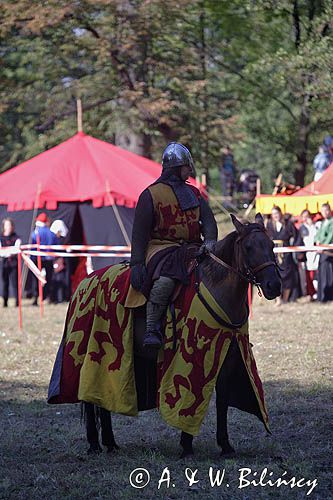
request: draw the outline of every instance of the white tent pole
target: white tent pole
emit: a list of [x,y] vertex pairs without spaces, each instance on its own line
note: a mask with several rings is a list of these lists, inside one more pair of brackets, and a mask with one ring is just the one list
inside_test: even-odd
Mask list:
[[77,126],[78,132],[82,132],[83,130],[83,126],[82,107],[82,102],[80,98],[78,98],[76,102],[77,102]]
[[110,185],[108,180],[105,181],[106,192],[109,199],[110,205],[111,205],[120,228],[127,245],[130,246],[131,242],[120,215],[117,205],[116,205],[112,195],[111,194]]

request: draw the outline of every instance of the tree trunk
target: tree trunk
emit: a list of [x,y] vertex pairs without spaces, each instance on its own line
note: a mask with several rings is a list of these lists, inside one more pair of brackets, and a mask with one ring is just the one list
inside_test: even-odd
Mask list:
[[200,58],[201,62],[202,78],[205,83],[202,93],[202,98],[203,112],[202,117],[205,123],[202,132],[202,153],[201,155],[202,171],[206,176],[206,182],[208,187],[210,183],[210,176],[208,163],[209,153],[209,146],[207,126],[208,116],[208,99],[206,86],[207,82],[207,75],[206,48],[207,50],[206,43],[205,27],[206,23],[205,2],[204,0],[201,3],[201,11],[199,20],[200,24],[200,31],[201,45]]
[[296,185],[303,187],[304,183],[308,159],[309,136],[310,130],[310,111],[309,107],[310,101],[310,97],[307,93],[304,97],[300,116],[298,136],[298,145],[296,153],[297,159],[297,165],[294,173],[295,181]]
[[293,26],[294,30],[295,42],[296,51],[298,52],[299,47],[301,39],[301,33],[300,16],[299,9],[298,0],[294,0],[293,5]]

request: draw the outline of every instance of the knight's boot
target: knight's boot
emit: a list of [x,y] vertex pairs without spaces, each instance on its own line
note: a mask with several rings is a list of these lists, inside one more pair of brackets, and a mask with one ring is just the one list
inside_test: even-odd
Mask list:
[[161,277],[154,282],[147,305],[146,331],[143,342],[143,346],[149,346],[158,348],[162,346],[163,342],[163,335],[161,327],[161,321],[165,313],[171,296],[174,290],[175,282],[171,278]]
[[165,314],[166,308],[164,305],[156,304],[148,300],[147,305],[147,319],[146,332],[143,341],[143,346],[161,347],[163,343],[163,335],[161,329],[161,325],[160,320],[163,316]]

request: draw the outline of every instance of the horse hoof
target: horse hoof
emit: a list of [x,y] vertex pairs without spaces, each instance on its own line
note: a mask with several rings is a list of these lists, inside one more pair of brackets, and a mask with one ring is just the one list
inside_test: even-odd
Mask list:
[[236,453],[234,448],[229,444],[223,447],[220,456],[227,458],[225,457],[230,457],[234,455]]
[[113,445],[107,447],[107,453],[113,453],[113,452],[118,450],[121,448],[115,443],[111,444]]
[[89,455],[98,454],[102,452],[102,449],[99,444],[92,444],[87,451],[88,456]]
[[189,450],[183,450],[183,451],[180,456],[180,459],[183,459],[194,455],[194,453],[193,449]]

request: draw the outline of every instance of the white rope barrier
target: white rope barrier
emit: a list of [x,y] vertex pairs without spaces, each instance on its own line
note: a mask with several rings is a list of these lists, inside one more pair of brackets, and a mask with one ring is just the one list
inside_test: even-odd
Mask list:
[[[16,255],[21,254],[24,262],[37,278],[43,285],[47,282],[30,256],[53,257],[86,257],[90,259],[93,257],[103,258],[120,258],[129,259],[131,255],[129,246],[84,245],[43,245],[29,244],[18,247],[13,246],[0,248],[0,257],[8,258],[12,255]],[[281,247],[275,247],[273,250],[275,254],[288,253],[300,253],[313,252],[320,253],[331,250],[333,253],[333,245],[318,245],[316,246],[303,246]],[[33,250],[38,247],[41,250]]]
[[[28,255],[37,255],[57,257],[76,257],[80,256],[105,257],[129,257],[130,253],[131,247],[127,246],[117,246],[95,245],[46,245],[29,244],[18,247],[13,246],[9,247],[0,247],[0,257],[8,257],[12,255],[16,255],[20,253]],[[61,252],[58,250],[65,250],[65,252]]]
[[[29,245],[22,245],[18,247],[13,246],[9,247],[0,247],[0,257],[8,257],[21,253],[27,255],[37,256],[64,257],[100,257],[129,258],[131,255],[129,246],[114,246],[92,245],[40,245],[38,250],[34,250],[39,246],[35,244],[31,244]],[[273,249],[274,253],[282,253],[315,252],[320,253],[324,251],[331,250],[333,251],[333,245],[315,245],[311,246],[302,246],[276,247]],[[59,251],[61,250],[66,250],[63,252]]]
[[32,250],[22,251],[22,253],[27,255],[38,256],[38,255],[48,257],[46,256],[55,257],[113,257],[118,258],[125,257],[129,257],[132,255],[129,253],[117,253],[113,252],[111,253],[105,252],[101,253],[75,252],[68,253],[66,252],[38,251]]

